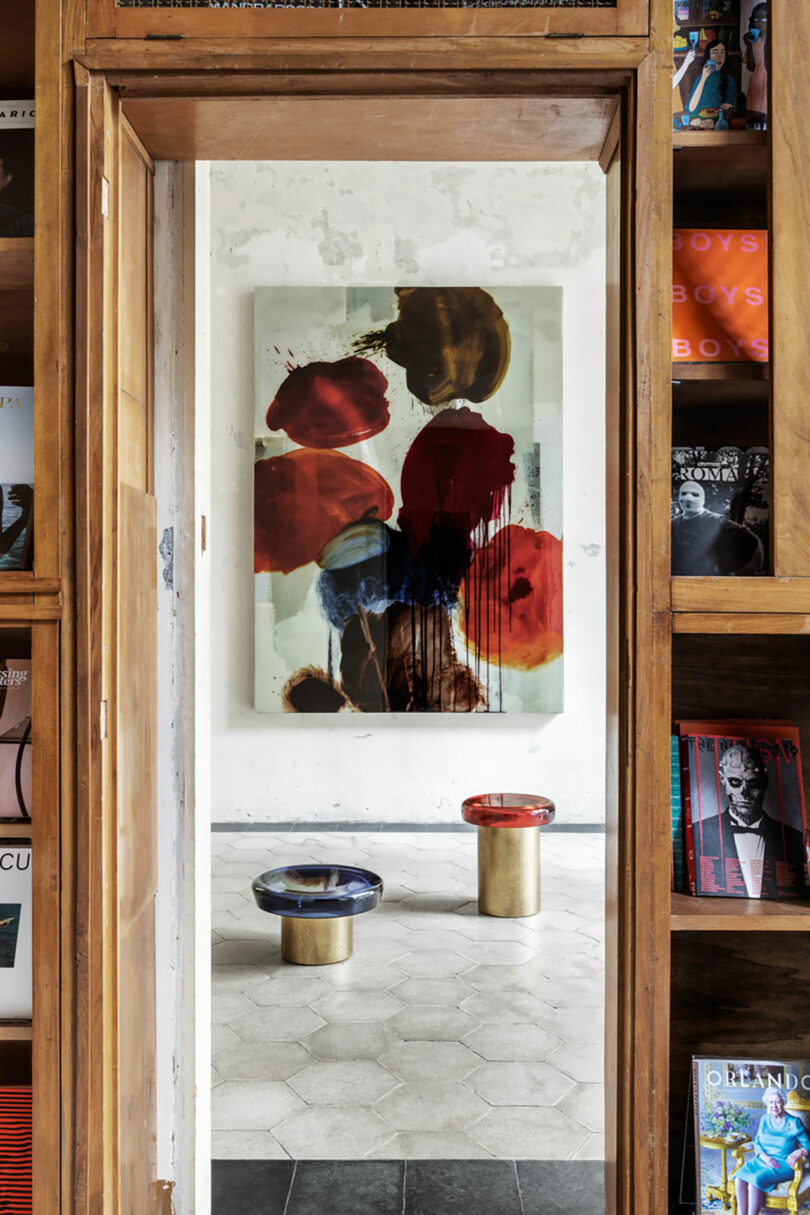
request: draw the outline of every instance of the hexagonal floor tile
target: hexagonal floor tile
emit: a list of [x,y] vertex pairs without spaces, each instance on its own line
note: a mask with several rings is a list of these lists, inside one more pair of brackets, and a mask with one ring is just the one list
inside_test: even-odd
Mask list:
[[560,1038],[541,1027],[527,1024],[484,1025],[464,1037],[464,1044],[487,1060],[494,1061],[517,1061],[536,1062],[544,1060],[561,1045]]
[[504,966],[488,964],[486,965],[474,965],[460,976],[465,983],[480,991],[510,992],[531,990],[542,978],[534,966]]
[[328,1059],[366,1059],[377,1060],[401,1041],[379,1023],[364,1023],[352,1022],[343,1024],[328,1024],[307,1036],[303,1041],[306,1046],[317,1058]]
[[[516,1062],[489,1062],[481,1066],[468,1076],[466,1082],[471,1088],[492,1105],[503,1106],[553,1106],[575,1088],[574,1081],[546,1063]],[[568,1111],[575,1117],[575,1111]]]
[[604,1075],[604,1045],[600,1043],[578,1043],[573,1050],[569,1044],[563,1043],[557,1051],[547,1057],[546,1061],[579,1083],[602,1083]]
[[600,1133],[604,1131],[604,1086],[600,1083],[579,1084],[566,1095],[559,1103],[557,1107],[593,1132]]
[[444,978],[457,975],[462,971],[470,969],[470,960],[460,952],[444,949],[426,949],[422,951],[409,953],[397,959],[397,969],[412,978]]
[[471,994],[471,988],[465,983],[456,978],[409,978],[390,989],[390,995],[405,1005],[436,1005],[456,1007]]
[[400,1081],[376,1061],[354,1059],[349,1061],[320,1061],[312,1063],[290,1079],[290,1086],[308,1105],[327,1106],[343,1106],[370,1105],[396,1087]]
[[333,991],[323,999],[317,1002],[316,1011],[328,1023],[384,1021],[402,1008],[401,1003],[384,992],[372,990],[350,990],[348,991]]
[[490,1106],[463,1083],[448,1082],[443,1084],[421,1084],[405,1083],[375,1104],[375,1110],[394,1130],[423,1132],[434,1131],[461,1131],[486,1113]]
[[235,1159],[240,1160],[252,1159],[269,1160],[290,1158],[270,1131],[219,1130],[211,1133],[211,1160]]
[[486,990],[477,992],[462,1002],[461,1006],[463,1010],[484,1024],[524,1023],[529,1024],[541,1021],[554,1010],[530,991],[508,991],[498,992]]
[[291,974],[291,968],[286,965],[277,967],[272,974],[257,986],[251,988],[248,993],[253,1003],[260,1007],[283,1006],[287,1005],[298,1007],[309,1005],[329,994],[330,988],[324,980],[311,975],[297,968]]
[[494,1155],[503,1159],[570,1159],[589,1137],[590,1133],[578,1123],[556,1108],[530,1106],[492,1109],[468,1130],[468,1135]]
[[401,970],[377,958],[372,961],[367,956],[360,958],[354,956],[345,962],[331,968],[331,972],[324,975],[324,981],[330,987],[336,990],[382,990],[392,988],[403,980],[404,976]]
[[318,1159],[356,1159],[380,1145],[391,1135],[391,1129],[374,1111],[363,1107],[355,1108],[348,1118],[345,1109],[339,1107],[317,1108],[309,1107],[293,1114],[274,1128],[274,1135],[286,1152],[295,1160]]
[[594,1043],[602,1042],[604,1037],[603,1018],[599,1009],[585,1009],[559,1008],[553,1010],[544,1021],[544,1025],[565,1042]]
[[470,959],[471,963],[482,966],[526,966],[537,963],[537,953],[526,945],[514,940],[505,940],[488,943],[478,940],[468,940],[464,951]]
[[380,1146],[367,1153],[365,1158],[373,1159],[418,1160],[422,1159],[453,1160],[492,1159],[493,1155],[463,1132],[451,1132],[433,1131],[428,1133],[412,1132],[397,1132]]
[[228,1020],[231,1026],[245,1042],[254,1042],[284,1040],[296,1040],[320,1027],[325,1021],[309,1008],[269,1008],[255,1008],[250,1012]]
[[386,1026],[404,1040],[443,1041],[457,1041],[474,1028],[477,1023],[469,1015],[456,1008],[443,1008],[439,1006],[410,1006],[389,1019]]
[[253,1042],[241,1042],[215,1055],[215,1065],[225,1080],[286,1080],[300,1070],[313,1062],[313,1056],[299,1042],[283,1041],[264,1043]]
[[449,1080],[461,1080],[471,1071],[480,1065],[480,1057],[458,1042],[410,1041],[397,1046],[381,1057],[380,1062],[402,1080],[414,1082],[435,1082]]
[[284,1082],[264,1081],[225,1081],[212,1091],[212,1128],[216,1130],[269,1130],[295,1111],[304,1108],[304,1103]]

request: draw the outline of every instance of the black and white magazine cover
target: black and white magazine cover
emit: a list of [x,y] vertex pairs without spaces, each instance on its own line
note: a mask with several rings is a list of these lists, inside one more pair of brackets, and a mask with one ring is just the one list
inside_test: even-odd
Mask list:
[[0,659],[0,819],[29,819],[31,802],[31,664],[29,659]]
[[679,446],[672,449],[672,505],[671,528],[673,575],[713,576],[747,576],[767,574],[769,566],[769,525],[770,507],[768,450],[764,447],[741,448],[732,446],[711,449],[701,446]]
[[31,1018],[32,996],[32,918],[31,845],[13,840],[4,841],[0,837],[0,1020],[27,1020]]
[[0,238],[25,238],[34,236],[34,100],[0,101]]

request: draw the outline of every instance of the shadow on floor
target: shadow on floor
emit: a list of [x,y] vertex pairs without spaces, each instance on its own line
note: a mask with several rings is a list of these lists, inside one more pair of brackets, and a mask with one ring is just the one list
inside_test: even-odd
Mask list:
[[354,1161],[301,1161],[221,1160],[213,1162],[212,1215],[243,1215],[247,1211],[260,1211],[265,1215],[351,1215],[366,1211],[375,1215],[604,1215],[604,1166],[601,1162],[476,1160]]

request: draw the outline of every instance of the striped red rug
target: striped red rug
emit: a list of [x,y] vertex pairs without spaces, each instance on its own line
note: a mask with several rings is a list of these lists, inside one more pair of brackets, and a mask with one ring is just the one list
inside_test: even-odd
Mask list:
[[32,1096],[30,1087],[0,1087],[0,1215],[32,1215]]

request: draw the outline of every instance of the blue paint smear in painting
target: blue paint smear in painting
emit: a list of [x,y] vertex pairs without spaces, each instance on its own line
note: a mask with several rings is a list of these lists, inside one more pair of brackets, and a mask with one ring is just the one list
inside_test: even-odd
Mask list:
[[348,620],[362,609],[371,613],[382,613],[393,603],[450,607],[457,601],[460,584],[470,562],[471,552],[469,539],[453,526],[436,522],[427,541],[413,556],[403,533],[387,527],[390,543],[386,550],[358,564],[341,569],[323,571],[318,581],[318,590],[324,614],[332,626],[341,631]]

